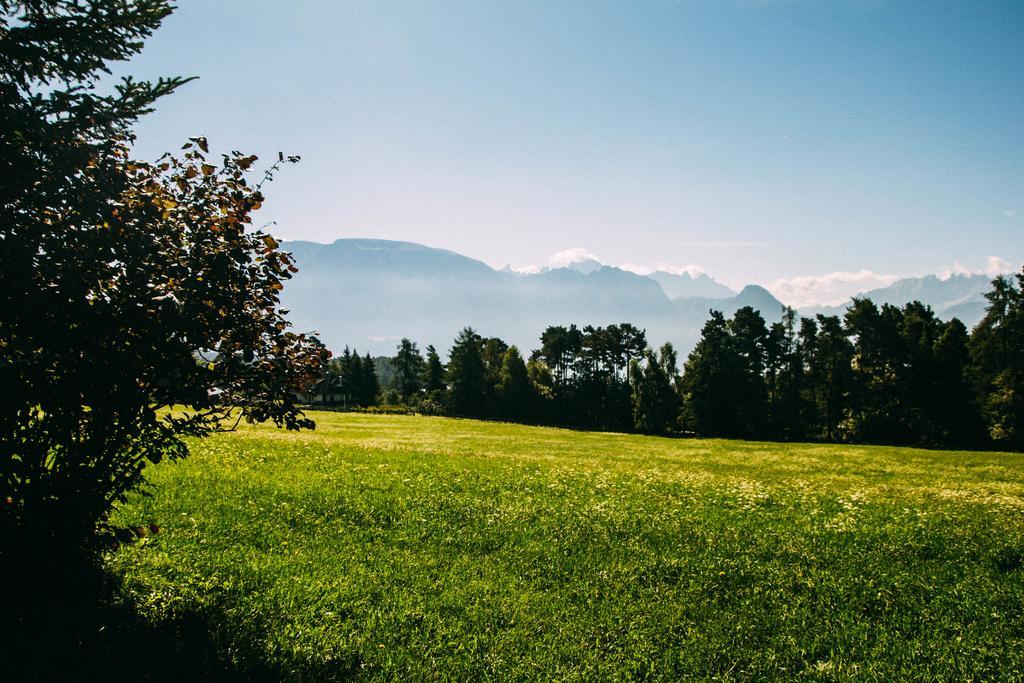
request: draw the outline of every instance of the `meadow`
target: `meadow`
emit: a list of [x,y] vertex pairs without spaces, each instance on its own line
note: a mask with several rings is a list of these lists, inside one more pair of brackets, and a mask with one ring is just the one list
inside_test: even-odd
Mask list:
[[150,467],[151,491],[119,506],[114,524],[143,529],[144,537],[108,551],[104,565],[119,580],[118,598],[138,616],[137,628],[160,636],[143,658],[148,677],[326,680],[896,680],[1024,680],[1024,458],[1021,454],[935,451],[900,448],[657,438],[428,417],[314,413],[319,428],[300,434],[253,426],[195,443],[191,459]]

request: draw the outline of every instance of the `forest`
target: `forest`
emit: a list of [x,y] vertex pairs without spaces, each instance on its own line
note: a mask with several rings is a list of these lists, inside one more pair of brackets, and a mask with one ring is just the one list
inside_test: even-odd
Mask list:
[[945,322],[919,301],[901,307],[855,298],[842,317],[833,315],[800,318],[786,307],[780,321],[770,324],[752,307],[741,308],[730,319],[712,309],[696,346],[679,369],[679,356],[671,344],[651,349],[644,331],[628,323],[603,326],[549,326],[541,335],[539,347],[527,355],[498,338],[484,336],[467,326],[454,340],[447,365],[432,345],[422,353],[415,342],[403,338],[393,358],[361,356],[348,348],[329,362],[309,401],[350,407],[394,406],[427,414],[494,419],[589,429],[766,440],[843,442],[961,448],[997,447],[1018,450],[1024,448],[1024,272],[993,279],[985,318],[971,331],[957,318]]

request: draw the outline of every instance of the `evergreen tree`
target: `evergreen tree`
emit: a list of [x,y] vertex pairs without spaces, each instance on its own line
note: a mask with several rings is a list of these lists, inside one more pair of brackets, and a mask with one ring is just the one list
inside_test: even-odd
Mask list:
[[734,390],[736,428],[737,433],[749,437],[764,437],[767,431],[768,395],[765,379],[766,353],[768,331],[761,315],[750,306],[738,309],[729,324],[736,365],[736,386]]
[[492,337],[481,339],[481,355],[486,371],[487,381],[488,387],[497,387],[500,381],[500,377],[505,353],[509,347],[502,339]]
[[711,311],[711,316],[702,329],[701,337],[685,363],[682,381],[684,427],[701,434],[711,436],[742,436],[742,421],[737,408],[743,400],[739,394],[742,388],[740,360],[737,356],[728,323],[720,311]]
[[500,416],[518,420],[531,419],[533,415],[534,399],[534,391],[531,383],[526,365],[517,347],[511,345],[503,355],[498,385],[497,412]]
[[909,316],[903,309],[887,304],[880,309],[868,299],[855,299],[845,316],[847,332],[854,340],[854,355],[847,435],[855,440],[879,443],[919,443],[926,438],[929,407],[925,405],[931,392],[933,348],[938,329],[930,310],[919,304],[908,305]]
[[628,369],[630,366],[630,361],[642,358],[647,348],[646,332],[628,323],[623,323],[619,326],[620,330],[621,344],[619,347],[623,356],[620,366],[627,369],[627,381],[629,380]]
[[459,333],[450,352],[447,373],[449,411],[455,415],[469,417],[484,417],[489,398],[489,392],[487,372],[482,355],[482,339],[472,328],[467,327]]
[[775,396],[776,413],[773,419],[776,438],[783,438],[793,440],[804,438],[805,429],[800,419],[803,413],[804,363],[803,351],[798,337],[795,311],[787,306],[783,314],[781,338],[778,342],[781,356],[781,363],[776,381]]
[[445,377],[445,369],[435,348],[433,345],[428,345],[426,360],[422,382],[425,389],[429,392],[443,391],[446,387],[444,379]]
[[781,321],[773,324],[768,333],[765,352],[766,368],[766,383],[769,394],[768,401],[768,415],[769,433],[773,439],[800,439],[804,432],[801,422],[802,410],[802,393],[804,381],[804,361],[797,334],[795,310],[786,306]]
[[818,400],[822,378],[821,365],[818,358],[818,324],[815,318],[801,318],[797,341],[797,354],[801,363],[800,374],[803,379],[799,400],[799,424],[802,437],[821,438],[822,430]]
[[771,439],[778,439],[783,436],[781,400],[782,388],[782,379],[786,365],[787,358],[784,322],[776,322],[771,325],[766,336],[764,349],[765,367],[764,381],[767,393],[766,414],[767,433]]
[[353,371],[353,362],[359,360],[359,355],[353,355],[352,351],[347,345],[337,361],[339,372],[339,389],[342,396],[342,401],[346,407],[358,401],[359,390],[358,388],[361,378],[359,373]]
[[969,334],[963,323],[955,318],[944,325],[934,346],[935,364],[935,384],[934,391],[937,402],[933,419],[938,431],[938,442],[945,445],[965,447],[979,443],[983,430],[978,409],[969,380]]
[[400,342],[396,355],[393,360],[396,376],[392,383],[393,388],[397,391],[403,403],[408,403],[412,397],[418,393],[422,387],[422,379],[425,363],[415,343],[404,337]]
[[346,364],[345,377],[343,381],[347,396],[346,403],[350,405],[363,406],[368,405],[364,402],[365,392],[364,388],[365,380],[362,358],[357,351],[353,350]]
[[821,422],[824,438],[831,441],[838,440],[840,433],[840,425],[843,419],[851,384],[853,349],[840,320],[837,316],[825,316],[818,314],[817,319],[819,329],[816,341],[816,369],[818,380]]
[[367,351],[363,358],[361,364],[360,404],[364,406],[373,406],[378,404],[380,393],[380,385],[374,360]]
[[992,281],[992,290],[985,295],[989,302],[985,317],[974,330],[970,342],[970,373],[974,381],[977,399],[989,438],[998,445],[1005,448],[1024,449],[1024,270],[1013,278],[999,276]]
[[559,389],[563,388],[568,384],[571,377],[571,372],[582,349],[583,337],[581,331],[574,324],[568,328],[561,326],[550,326],[542,333],[541,342],[540,357],[551,370],[555,388]]

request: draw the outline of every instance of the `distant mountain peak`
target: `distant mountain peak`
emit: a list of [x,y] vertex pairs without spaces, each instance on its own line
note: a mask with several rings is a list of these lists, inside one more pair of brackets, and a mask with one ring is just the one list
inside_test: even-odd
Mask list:
[[747,297],[752,296],[760,296],[764,297],[768,296],[772,296],[769,291],[760,285],[752,284],[748,284],[741,289],[739,296]]
[[762,287],[747,287],[740,295],[703,274],[654,273],[649,276],[605,264],[587,254],[556,267],[532,272],[517,272],[508,267],[497,270],[481,261],[449,251],[408,242],[368,239],[341,239],[329,244],[309,242],[287,242],[282,246],[293,253],[299,271],[282,292],[282,300],[297,331],[316,331],[329,348],[353,347],[376,354],[393,352],[396,338],[407,337],[445,350],[461,328],[470,325],[486,336],[495,335],[526,350],[538,347],[540,335],[549,324],[605,325],[627,321],[645,330],[652,345],[672,341],[683,354],[694,344],[711,308],[730,315],[740,307],[750,304],[770,320],[777,319],[782,306]]
[[736,296],[736,292],[730,288],[716,281],[705,273],[701,273],[693,277],[689,272],[675,273],[663,271],[656,271],[645,276],[659,284],[670,299],[697,297],[713,299],[724,299]]
[[586,259],[570,262],[564,268],[576,271],[586,275],[588,275],[607,266],[596,259],[590,259]]
[[[887,304],[902,306],[913,301],[919,301],[931,307],[937,316],[943,319],[957,317],[968,326],[972,326],[983,318],[987,304],[983,294],[990,288],[990,276],[978,273],[952,273],[946,278],[934,274],[900,279],[888,286],[867,291],[854,295],[859,299],[869,299],[877,305]],[[813,315],[818,313],[841,316],[850,302],[836,306],[808,306],[800,309],[800,315]]]

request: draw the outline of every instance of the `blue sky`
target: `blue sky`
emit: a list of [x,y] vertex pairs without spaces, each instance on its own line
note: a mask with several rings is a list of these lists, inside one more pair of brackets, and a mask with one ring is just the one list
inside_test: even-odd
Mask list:
[[125,71],[139,76],[194,75],[201,77],[164,101],[138,128],[140,157],[153,157],[202,132],[217,146],[275,157],[278,150],[304,157],[271,184],[261,220],[276,221],[279,237],[329,242],[340,237],[403,239],[454,250],[499,266],[544,266],[557,252],[589,253],[615,265],[701,269],[734,287],[754,281],[806,304],[910,274],[983,269],[1024,263],[1024,3],[755,0],[708,2],[290,2],[185,0]]

